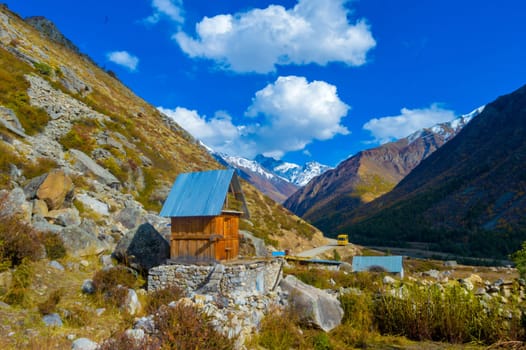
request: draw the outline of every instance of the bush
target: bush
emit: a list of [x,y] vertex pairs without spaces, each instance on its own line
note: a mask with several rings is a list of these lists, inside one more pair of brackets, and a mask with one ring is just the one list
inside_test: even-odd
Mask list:
[[169,287],[159,290],[152,292],[148,296],[146,307],[146,312],[149,314],[154,314],[162,305],[166,305],[171,302],[179,300],[184,294],[184,291],[180,288],[176,286],[169,286]]
[[228,350],[233,348],[234,340],[229,338],[216,330],[205,315],[200,313],[196,307],[180,303],[173,307],[162,307],[154,318],[154,322],[159,331],[158,336],[160,341],[163,345],[163,349],[192,350],[196,349],[219,350]]
[[47,76],[50,76],[52,72],[52,68],[48,65],[46,63],[40,62],[36,62],[38,63],[34,63],[34,66],[40,74]]
[[43,315],[54,313],[59,302],[63,295],[63,290],[59,289],[54,291],[53,291],[46,300],[42,302],[37,305],[39,312]]
[[413,286],[403,288],[402,296],[383,295],[376,304],[375,321],[379,330],[383,333],[402,335],[415,340],[427,340],[446,341],[452,343],[462,343],[476,341],[491,344],[506,337],[519,322],[514,315],[509,321],[500,316],[500,305],[496,302],[485,305],[471,293],[458,286],[446,287],[444,292],[437,287],[420,288]]
[[297,318],[291,310],[287,310],[283,311],[276,309],[265,316],[261,322],[260,329],[257,339],[258,344],[268,349],[283,350],[296,349],[300,347],[302,343],[302,336],[298,324]]
[[32,282],[33,274],[33,270],[28,261],[25,258],[17,267],[13,272],[12,277],[12,282],[10,287],[4,296],[3,301],[9,304],[14,305],[18,305],[22,307],[29,307],[31,304],[31,299],[29,295],[29,288]]
[[49,232],[50,233],[43,234],[41,239],[45,249],[48,259],[53,260],[60,259],[66,256],[66,249],[63,242],[62,238],[58,234]]
[[[9,268],[20,265],[24,259],[36,260],[41,256],[42,248],[36,231],[30,226],[22,221],[15,215],[0,215],[0,271]],[[4,203],[5,198],[0,198],[0,202]],[[4,204],[0,204],[0,212],[2,208]]]
[[107,303],[111,305],[121,306],[124,302],[128,292],[128,288],[134,288],[138,287],[139,283],[135,274],[129,269],[125,267],[119,266],[104,270],[100,270],[96,272],[93,278],[93,283],[96,291],[95,295]]

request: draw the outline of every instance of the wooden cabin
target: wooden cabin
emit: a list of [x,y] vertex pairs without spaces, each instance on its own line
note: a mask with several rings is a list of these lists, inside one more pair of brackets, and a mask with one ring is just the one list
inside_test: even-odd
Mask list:
[[248,210],[238,177],[233,169],[179,174],[159,215],[171,218],[171,229],[170,256],[171,260],[181,262],[211,262],[235,259],[239,253],[239,218],[249,218]]

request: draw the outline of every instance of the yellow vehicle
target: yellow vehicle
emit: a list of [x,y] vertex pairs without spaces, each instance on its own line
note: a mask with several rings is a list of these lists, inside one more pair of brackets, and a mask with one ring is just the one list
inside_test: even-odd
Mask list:
[[348,240],[348,235],[346,234],[339,234],[337,237],[337,244],[340,246],[344,246],[348,245],[349,241]]

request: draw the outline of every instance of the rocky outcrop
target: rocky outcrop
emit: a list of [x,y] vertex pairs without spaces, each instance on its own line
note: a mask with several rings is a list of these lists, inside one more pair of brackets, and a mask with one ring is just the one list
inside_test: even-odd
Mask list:
[[73,184],[71,180],[63,171],[59,170],[48,174],[47,176],[39,187],[36,193],[36,197],[46,202],[48,209],[52,210],[60,208],[68,195],[71,196],[73,188]]
[[10,131],[23,138],[27,137],[25,131],[16,115],[13,110],[5,107],[0,106],[0,124],[2,125]]
[[289,302],[300,318],[304,322],[315,326],[327,332],[338,326],[341,322],[344,313],[339,301],[337,298],[321,290],[299,281],[296,277],[289,275],[280,282],[280,286],[289,296]]
[[150,223],[141,224],[136,230],[129,231],[118,243],[113,255],[117,260],[128,264],[135,269],[144,273],[153,267],[163,264],[166,260],[170,258],[170,248],[169,244]]
[[120,181],[112,174],[107,170],[99,165],[88,156],[84,153],[78,150],[72,149],[69,152],[76,162],[76,166],[79,171],[93,175],[98,181],[113,188],[120,188]]
[[41,33],[52,41],[53,41],[69,49],[76,53],[80,53],[79,52],[78,48],[68,39],[63,35],[53,22],[46,18],[42,16],[35,16],[31,17],[27,17],[25,20],[26,22],[35,28]]

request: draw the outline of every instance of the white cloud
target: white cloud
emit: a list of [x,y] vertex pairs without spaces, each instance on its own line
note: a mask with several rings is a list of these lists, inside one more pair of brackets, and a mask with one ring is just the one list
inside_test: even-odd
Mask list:
[[131,71],[135,71],[139,62],[139,58],[133,55],[132,55],[126,51],[114,51],[107,54],[107,56],[108,60],[114,63],[122,66],[130,70]]
[[339,99],[335,86],[322,81],[314,81],[309,83],[304,77],[288,76],[278,78],[275,82],[258,91],[253,99],[252,104],[247,111],[246,115],[250,117],[263,116],[264,121],[255,136],[263,154],[279,157],[289,151],[303,150],[307,144],[315,140],[329,140],[337,134],[348,134],[349,130],[340,124],[342,118],[346,116],[350,107]]
[[215,150],[229,154],[240,155],[250,158],[260,153],[278,158],[291,151],[303,150],[310,143],[314,140],[327,140],[338,134],[348,134],[349,130],[340,124],[342,118],[348,114],[349,106],[342,102],[337,95],[336,87],[322,81],[314,81],[310,83],[303,77],[289,76],[279,78],[274,82],[256,93],[251,105],[247,110],[244,124],[235,125],[229,115],[224,112],[217,112],[213,118],[207,118],[199,115],[197,111],[193,111],[180,107],[173,110],[160,107],[159,110],[173,119],[195,137]]
[[436,124],[453,120],[456,117],[454,111],[442,108],[440,104],[434,103],[430,107],[421,109],[414,109],[402,108],[400,115],[372,119],[362,126],[364,129],[370,131],[374,137],[376,142],[384,143],[405,137],[420,129],[430,127]]
[[183,51],[191,57],[198,57],[214,60],[223,68],[238,72],[248,72],[267,73],[275,70],[275,66],[293,64],[299,65],[313,63],[324,65],[330,62],[340,62],[352,66],[363,65],[366,61],[366,54],[376,43],[365,20],[361,19],[349,24],[348,17],[350,13],[345,7],[346,0],[300,0],[293,8],[287,9],[279,5],[271,5],[264,9],[253,9],[246,12],[205,17],[196,26],[196,39],[181,31],[173,36]]
[[171,20],[175,22],[180,24],[184,23],[183,11],[182,6],[182,0],[152,0],[152,6],[154,10],[153,14],[148,17],[144,20],[146,23],[155,24],[160,21],[163,16],[167,17]]

